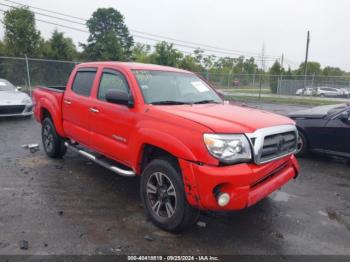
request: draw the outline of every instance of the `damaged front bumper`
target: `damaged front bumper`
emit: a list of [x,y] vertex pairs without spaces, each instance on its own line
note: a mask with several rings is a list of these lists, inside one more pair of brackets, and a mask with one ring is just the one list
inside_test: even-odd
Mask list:
[[[265,198],[273,192],[280,188],[293,178],[296,178],[299,172],[299,166],[294,154],[262,165],[257,165],[253,163],[245,163],[229,166],[214,166],[202,165],[184,160],[179,161],[183,176],[186,195],[189,204],[203,210],[215,210],[220,211],[238,210],[246,208],[253,205],[259,201]],[[218,204],[217,192],[228,193],[230,200],[224,207]]]

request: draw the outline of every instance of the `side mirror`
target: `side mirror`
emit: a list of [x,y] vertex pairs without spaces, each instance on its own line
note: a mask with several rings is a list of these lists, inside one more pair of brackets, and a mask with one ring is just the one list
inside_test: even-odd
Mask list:
[[345,121],[350,121],[350,112],[346,111],[345,111],[341,113],[339,117],[340,120]]
[[17,86],[16,89],[18,91],[19,91],[23,88],[21,86]]
[[109,90],[106,95],[106,101],[112,103],[116,104],[125,105],[129,107],[133,107],[134,103],[132,99],[130,98],[129,94],[123,91],[117,90]]

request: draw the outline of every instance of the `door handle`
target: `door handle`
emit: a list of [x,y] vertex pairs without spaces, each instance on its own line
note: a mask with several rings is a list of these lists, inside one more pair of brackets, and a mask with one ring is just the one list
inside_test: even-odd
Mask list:
[[95,113],[99,113],[99,110],[95,108],[89,108],[90,112]]
[[64,99],[64,103],[70,105],[71,103],[71,101],[66,99]]

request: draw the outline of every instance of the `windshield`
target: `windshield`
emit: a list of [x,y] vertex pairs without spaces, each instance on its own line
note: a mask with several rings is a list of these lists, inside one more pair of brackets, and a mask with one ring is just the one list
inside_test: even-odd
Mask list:
[[221,99],[211,87],[194,74],[171,72],[157,71],[137,70],[133,70],[135,76],[142,92],[145,102],[149,104],[164,104],[168,105],[202,103],[222,103]]
[[11,83],[6,80],[2,79],[0,79],[0,91],[14,91],[15,89],[15,88]]

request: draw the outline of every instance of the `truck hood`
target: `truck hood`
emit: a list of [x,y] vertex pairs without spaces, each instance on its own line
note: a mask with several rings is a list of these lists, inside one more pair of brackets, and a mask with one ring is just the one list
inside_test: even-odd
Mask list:
[[294,121],[286,117],[261,110],[234,105],[224,104],[207,104],[203,105],[190,105],[168,106],[155,106],[158,110],[184,118],[193,121],[209,128],[217,133],[248,133],[253,132],[258,129],[267,127],[290,124],[294,124]]
[[27,94],[22,92],[16,91],[0,91],[0,105],[19,105],[23,104],[23,100],[30,98]]

